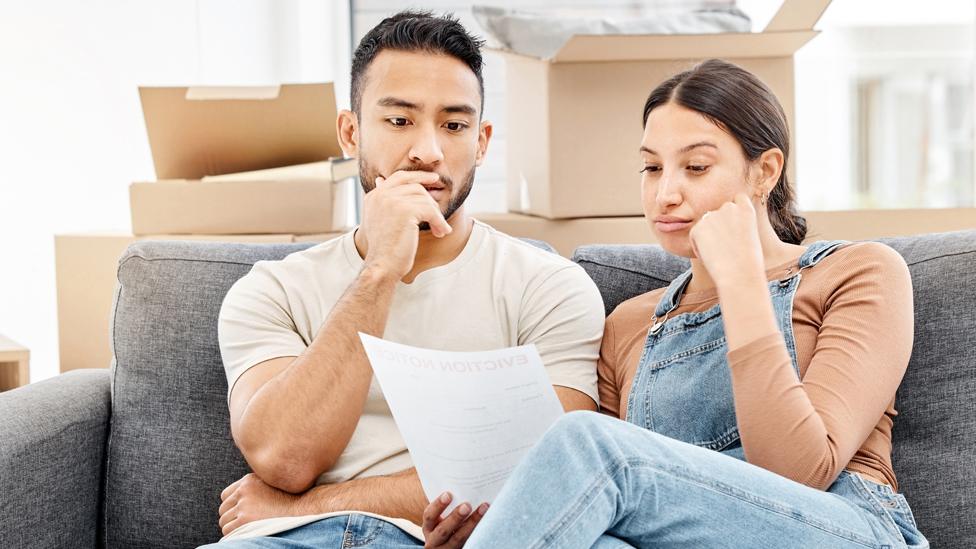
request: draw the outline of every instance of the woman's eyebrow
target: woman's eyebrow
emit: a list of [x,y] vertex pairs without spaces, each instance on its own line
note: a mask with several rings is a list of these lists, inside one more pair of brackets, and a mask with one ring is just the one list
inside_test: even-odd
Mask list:
[[[694,149],[702,147],[709,147],[717,150],[718,146],[710,142],[703,142],[705,141],[691,144],[681,148],[678,152],[683,153],[688,152]],[[658,155],[657,152],[644,146],[640,146],[640,151],[650,153],[648,154]]]

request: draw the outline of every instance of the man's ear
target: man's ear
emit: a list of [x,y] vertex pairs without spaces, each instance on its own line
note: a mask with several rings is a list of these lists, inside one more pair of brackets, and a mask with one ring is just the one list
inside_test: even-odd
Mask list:
[[492,136],[493,128],[491,122],[486,120],[480,123],[479,128],[478,147],[476,157],[476,166],[481,166],[487,151],[488,145]]
[[359,154],[359,128],[358,117],[351,110],[344,110],[340,111],[337,117],[337,134],[340,146],[344,154],[348,158],[357,158]]
[[754,164],[757,174],[755,195],[760,196],[768,196],[776,185],[780,179],[780,176],[785,168],[784,156],[782,152],[779,148],[774,148],[766,151],[756,160]]

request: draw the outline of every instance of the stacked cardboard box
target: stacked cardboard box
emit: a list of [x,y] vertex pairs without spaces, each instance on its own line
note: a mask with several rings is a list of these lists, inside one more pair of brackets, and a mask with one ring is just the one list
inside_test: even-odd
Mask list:
[[146,239],[205,240],[266,243],[295,242],[321,242],[338,236],[354,223],[355,160],[342,160],[336,134],[336,109],[333,84],[306,84],[251,88],[140,88],[147,131],[158,180],[130,184],[132,233],[91,233],[56,235],[55,240],[61,370],[110,366],[108,327],[119,258],[130,243]]

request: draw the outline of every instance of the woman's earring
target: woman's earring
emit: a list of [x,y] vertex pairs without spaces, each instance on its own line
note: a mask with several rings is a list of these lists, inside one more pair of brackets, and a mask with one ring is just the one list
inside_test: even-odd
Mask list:
[[768,193],[766,194],[761,195],[760,202],[762,206],[765,206],[767,201],[768,195]]

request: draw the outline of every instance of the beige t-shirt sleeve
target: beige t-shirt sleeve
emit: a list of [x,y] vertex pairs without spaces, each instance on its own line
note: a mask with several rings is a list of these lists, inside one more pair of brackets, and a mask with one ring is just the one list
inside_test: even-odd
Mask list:
[[535,285],[526,289],[518,331],[518,341],[520,345],[535,344],[553,385],[571,388],[582,392],[599,404],[597,385],[597,363],[604,325],[604,305],[598,289],[582,268],[576,265],[568,265],[552,273]]
[[293,320],[284,287],[265,262],[257,262],[249,273],[237,281],[228,292],[223,301],[218,318],[218,337],[221,355],[228,383],[228,399],[236,381],[247,370],[257,364],[273,358],[302,355],[308,345],[300,335]]

